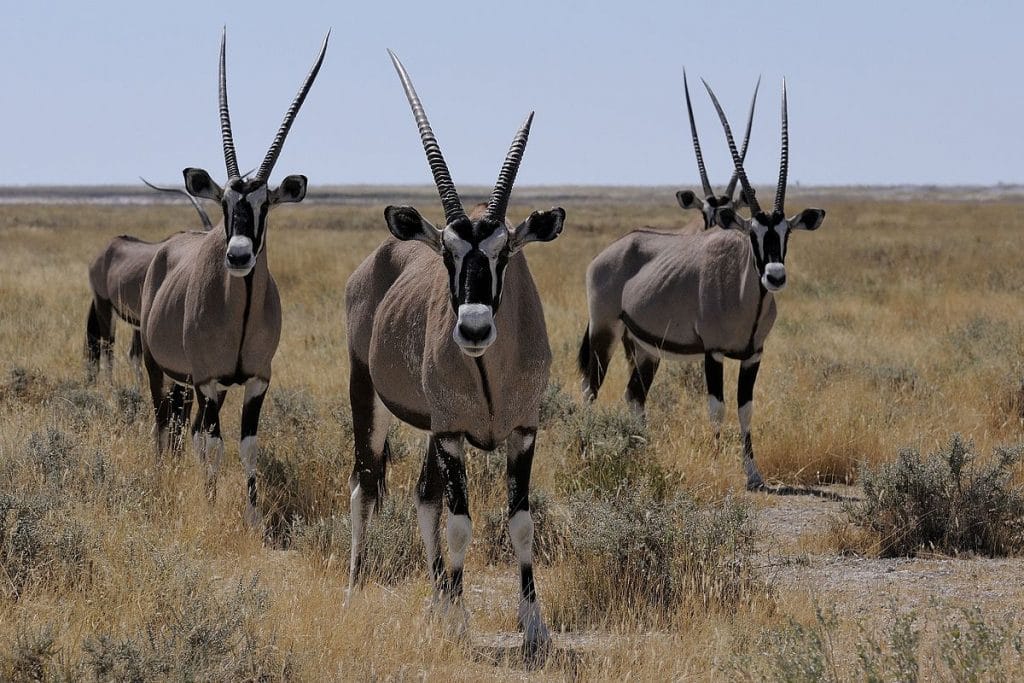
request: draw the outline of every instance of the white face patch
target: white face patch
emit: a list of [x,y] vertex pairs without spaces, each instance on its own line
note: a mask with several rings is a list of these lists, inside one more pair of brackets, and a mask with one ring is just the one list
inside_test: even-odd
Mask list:
[[492,289],[492,300],[496,302],[498,297],[499,285],[499,281],[497,269],[498,258],[508,243],[508,231],[502,227],[497,229],[487,238],[482,241],[479,246],[480,251],[488,258],[491,275]]
[[757,241],[759,255],[764,256],[764,239],[768,229],[767,227],[759,223],[756,219],[751,219],[750,226],[754,234]]

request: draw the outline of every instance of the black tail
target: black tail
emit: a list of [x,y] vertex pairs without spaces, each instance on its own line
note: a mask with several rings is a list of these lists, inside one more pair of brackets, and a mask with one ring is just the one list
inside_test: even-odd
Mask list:
[[114,336],[112,313],[112,307],[109,301],[94,297],[89,309],[87,320],[85,352],[87,361],[87,370],[90,379],[94,379],[99,370],[101,356],[106,355],[108,366],[112,367]]
[[577,360],[579,373],[582,377],[586,378],[589,373],[589,367],[591,356],[590,327],[589,322],[583,336]]

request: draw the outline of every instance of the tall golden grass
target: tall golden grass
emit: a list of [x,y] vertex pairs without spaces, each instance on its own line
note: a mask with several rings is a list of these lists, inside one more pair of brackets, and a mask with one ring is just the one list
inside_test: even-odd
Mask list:
[[[121,325],[114,381],[85,386],[82,349],[88,299],[86,264],[110,237],[123,232],[154,240],[195,222],[190,209],[165,206],[0,205],[0,491],[9,506],[39,504],[39,529],[55,543],[22,585],[0,573],[0,644],[0,677],[33,669],[13,657],[50,638],[46,665],[71,675],[98,670],[98,652],[151,653],[150,671],[189,656],[183,614],[238,621],[225,646],[242,669],[225,669],[221,661],[194,664],[200,676],[231,678],[257,673],[302,679],[517,678],[527,673],[556,678],[723,678],[736,657],[762,646],[751,634],[785,621],[814,622],[813,598],[762,595],[733,609],[704,610],[698,594],[650,631],[637,622],[592,618],[591,626],[562,637],[560,652],[529,673],[514,652],[516,573],[510,563],[494,565],[484,521],[503,512],[503,472],[478,453],[471,458],[471,503],[477,539],[468,556],[467,597],[475,640],[451,640],[428,614],[429,588],[424,573],[373,584],[342,608],[347,580],[346,543],[296,543],[287,551],[264,546],[241,522],[243,485],[236,447],[230,437],[218,500],[207,504],[192,456],[153,458],[149,401],[124,391],[134,381],[125,361],[128,333]],[[974,440],[979,451],[1021,440],[1024,397],[1021,361],[1023,272],[1018,254],[1024,215],[1014,203],[875,202],[845,199],[831,204],[822,230],[792,236],[788,261],[791,283],[778,297],[779,319],[768,341],[755,394],[754,446],[766,477],[795,485],[855,481],[858,464],[886,462],[904,445],[931,451],[956,430]],[[347,372],[342,295],[345,279],[386,233],[380,206],[305,206],[282,209],[273,215],[267,257],[281,289],[285,322],[262,432],[268,503],[310,524],[346,514],[352,453],[347,420]],[[586,321],[584,270],[606,244],[635,226],[695,230],[695,223],[666,198],[661,203],[566,201],[568,221],[561,239],[526,251],[543,300],[555,362],[552,377],[573,407],[579,402],[574,358]],[[663,364],[652,393],[645,456],[661,470],[668,488],[713,503],[731,492],[761,505],[762,498],[744,493],[735,410],[735,363],[726,363],[726,395],[730,410],[721,444],[711,439],[699,369]],[[553,420],[539,435],[533,484],[559,505],[566,502],[565,471],[578,458],[564,421]],[[412,491],[423,446],[421,437],[401,427],[389,484],[398,497]],[[72,445],[72,462],[51,481],[29,445],[57,429]],[[570,585],[579,568],[554,556],[538,570],[539,593]],[[627,375],[624,356],[618,351],[599,403],[611,411],[620,405]],[[223,413],[225,435],[237,434],[241,399],[230,395]],[[20,511],[8,509],[0,532],[15,533]],[[151,633],[163,634],[164,649],[141,645]],[[512,205],[513,220],[536,207]],[[858,625],[846,621],[839,632],[857,635]],[[65,529],[80,535],[60,546]],[[163,676],[176,677],[185,669],[164,668]]]

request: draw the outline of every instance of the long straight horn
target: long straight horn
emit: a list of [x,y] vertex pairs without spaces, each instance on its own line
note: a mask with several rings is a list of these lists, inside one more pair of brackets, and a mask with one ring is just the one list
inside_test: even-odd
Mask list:
[[511,192],[527,143],[534,112],[530,112],[515,136],[500,171],[499,176],[489,201],[486,216],[491,219],[500,222],[504,221]]
[[781,128],[781,145],[779,178],[777,186],[774,208],[774,212],[783,212],[786,192],[788,172],[788,154],[789,150],[788,127],[788,111],[786,87],[785,79],[783,79],[782,97]]
[[[751,132],[755,108],[761,78],[760,75],[756,84],[750,107],[744,139],[740,152],[740,159],[744,162],[747,153]],[[732,199],[738,178],[738,174],[734,171],[724,194]]]
[[330,29],[323,41],[318,57],[288,109],[273,141],[254,179],[263,182],[267,181],[281,152],[288,133],[322,65],[330,36]]
[[685,68],[684,71],[684,91],[693,145],[703,189],[706,197],[714,196],[713,190],[708,178],[702,155],[697,131],[693,114]]
[[457,218],[464,217],[465,213],[444,158],[423,107],[407,72],[395,54],[389,48],[388,53],[398,74],[416,121],[432,175],[444,209],[446,223],[450,223]]
[[139,176],[140,180],[151,189],[162,192],[182,194],[188,198],[199,215],[205,230],[209,231],[213,227],[209,217],[204,208],[199,202],[197,198],[190,194],[186,189],[175,187],[164,187],[153,184],[143,177]]
[[745,198],[753,214],[760,213],[761,209],[747,178],[745,171],[734,141],[729,124],[720,103],[707,82],[702,79],[705,87],[711,98],[723,126],[727,141],[734,164],[735,170],[741,184]]
[[222,31],[222,38],[220,47],[219,68],[219,111],[223,148],[227,172],[229,181],[240,177],[232,135],[231,125],[228,104],[226,77],[226,26]]

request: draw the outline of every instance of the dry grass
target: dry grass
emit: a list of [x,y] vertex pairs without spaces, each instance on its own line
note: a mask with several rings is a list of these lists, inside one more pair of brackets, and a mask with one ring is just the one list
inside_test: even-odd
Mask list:
[[[427,614],[429,595],[407,501],[418,473],[423,441],[406,428],[398,430],[389,483],[396,508],[380,539],[409,538],[412,548],[381,547],[378,580],[343,610],[347,571],[347,480],[351,464],[342,292],[346,277],[385,234],[379,206],[298,206],[274,214],[268,256],[281,289],[286,321],[263,425],[265,504],[273,513],[278,547],[270,548],[244,530],[237,445],[229,442],[219,499],[208,505],[191,455],[156,462],[151,454],[149,400],[133,390],[121,333],[114,383],[85,386],[81,350],[87,300],[86,263],[110,236],[124,232],[154,239],[194,220],[188,208],[0,205],[0,488],[3,512],[0,540],[0,679],[72,676],[235,679],[502,678],[718,678],[741,670],[770,677],[779,671],[743,659],[801,638],[764,635],[790,619],[808,629],[819,628],[813,603],[770,592],[705,611],[696,585],[679,582],[685,595],[652,620],[608,619],[571,597],[579,585],[579,547],[572,551],[572,500],[584,489],[602,489],[607,500],[622,480],[646,482],[653,500],[671,501],[683,493],[702,510],[713,510],[744,483],[733,408],[720,445],[709,434],[699,368],[663,365],[651,397],[647,430],[632,435],[619,410],[627,372],[619,352],[596,412],[580,410],[573,358],[585,323],[584,269],[593,255],[628,228],[645,224],[677,229],[686,221],[668,195],[659,205],[566,201],[569,219],[563,238],[527,250],[544,302],[555,362],[533,479],[547,520],[537,524],[544,545],[537,577],[542,598],[582,632],[562,637],[570,647],[529,673],[507,642],[484,634],[514,633],[517,580],[504,543],[504,457],[475,454],[469,464],[476,540],[468,558],[467,599],[476,640],[451,641]],[[755,448],[765,476],[794,484],[853,480],[861,463],[880,465],[906,446],[932,452],[958,430],[982,452],[1022,440],[1022,319],[1018,313],[1024,282],[1017,246],[1024,216],[1016,204],[862,203],[845,200],[827,205],[830,214],[821,232],[793,236],[789,260],[793,283],[779,298],[780,318],[767,346],[755,397]],[[846,677],[863,677],[856,653],[862,628],[884,640],[888,628],[872,620],[837,625],[833,660]],[[228,396],[224,432],[238,433],[239,396]],[[727,401],[734,404],[736,365],[727,363]],[[1014,665],[1012,642],[1005,639],[997,656]],[[609,614],[623,606],[623,595],[610,594]],[[941,631],[930,629],[921,642],[939,642]],[[513,219],[532,207],[513,206]]]

